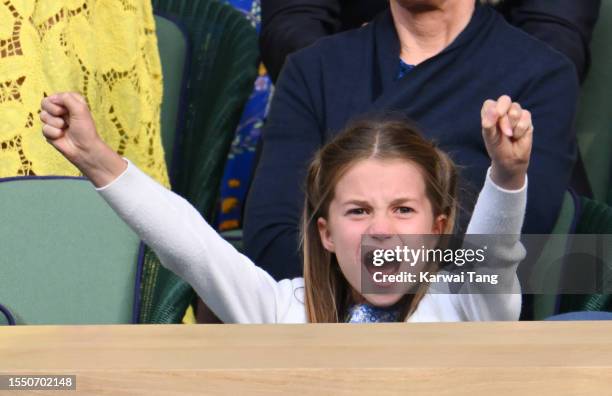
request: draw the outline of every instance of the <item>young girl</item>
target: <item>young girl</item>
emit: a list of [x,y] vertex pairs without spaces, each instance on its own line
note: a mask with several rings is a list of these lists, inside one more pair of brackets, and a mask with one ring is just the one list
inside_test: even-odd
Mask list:
[[189,282],[207,305],[224,323],[273,323],[410,321],[517,320],[520,312],[520,289],[515,271],[525,252],[519,240],[526,202],[526,177],[533,131],[530,114],[506,96],[485,102],[482,111],[483,136],[492,162],[468,228],[468,233],[514,235],[502,246],[489,253],[487,259],[511,281],[512,292],[505,294],[432,294],[424,284],[409,293],[361,293],[361,237],[367,235],[384,244],[384,235],[452,233],[456,207],[455,191],[456,175],[454,166],[447,156],[405,124],[394,122],[362,122],[351,127],[319,151],[308,170],[303,225],[304,277],[278,282],[223,240],[188,202],[158,184],[117,154],[100,139],[84,99],[76,93],[63,93],[44,98],[40,115],[46,139],[86,175],[109,204],[157,254],[162,264]]

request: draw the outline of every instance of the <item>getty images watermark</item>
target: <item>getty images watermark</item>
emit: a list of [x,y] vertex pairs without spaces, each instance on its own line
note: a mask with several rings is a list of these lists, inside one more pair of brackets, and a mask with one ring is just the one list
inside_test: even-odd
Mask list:
[[497,294],[519,293],[542,294],[572,293],[577,294],[612,293],[612,235],[494,235],[470,234],[461,236],[411,235],[363,235],[361,244],[362,290],[366,293],[393,293],[414,291],[417,286],[427,285],[430,293],[474,293]]
[[427,248],[423,245],[419,248],[410,248],[406,246],[397,246],[392,249],[371,249],[371,262],[374,267],[378,267],[379,271],[374,271],[372,278],[375,283],[403,282],[416,283],[437,283],[441,282],[448,283],[463,283],[467,282],[498,284],[498,274],[480,274],[475,271],[459,271],[454,273],[427,271],[393,271],[393,273],[384,273],[382,267],[386,264],[388,268],[396,263],[400,269],[402,263],[412,268],[423,262],[453,264],[459,267],[469,264],[477,263],[481,264],[486,261],[487,246],[477,249],[453,249]]

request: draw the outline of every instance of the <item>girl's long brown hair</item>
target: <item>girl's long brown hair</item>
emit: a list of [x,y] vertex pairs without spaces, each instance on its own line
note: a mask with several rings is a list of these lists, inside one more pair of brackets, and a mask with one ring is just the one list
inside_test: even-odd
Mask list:
[[[443,233],[449,234],[453,231],[457,209],[456,198],[457,170],[451,159],[432,143],[422,137],[415,127],[403,121],[391,120],[361,120],[349,126],[318,152],[309,167],[306,180],[305,201],[302,223],[302,239],[304,258],[305,302],[308,321],[312,323],[334,323],[342,321],[351,303],[351,288],[341,272],[335,256],[323,247],[317,225],[317,219],[321,217],[327,219],[329,206],[334,196],[334,190],[337,183],[350,167],[359,161],[371,158],[382,160],[398,159],[412,162],[420,168],[426,184],[426,193],[433,209],[434,218],[443,214],[448,218]],[[400,319],[405,320],[415,311],[418,304],[427,291],[426,285],[421,285],[414,294],[404,296],[399,303],[401,307]]]

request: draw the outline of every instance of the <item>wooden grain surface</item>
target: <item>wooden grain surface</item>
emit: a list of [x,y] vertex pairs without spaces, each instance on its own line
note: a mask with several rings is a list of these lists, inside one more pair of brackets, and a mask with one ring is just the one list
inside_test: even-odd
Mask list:
[[[514,322],[510,323],[482,323],[339,325],[237,325],[29,326],[0,328],[0,374],[73,374],[77,376],[77,392],[40,391],[36,394],[60,394],[117,395],[241,394],[352,395],[356,394],[523,395],[612,395],[612,322]],[[0,391],[0,395],[34,393],[26,391]]]

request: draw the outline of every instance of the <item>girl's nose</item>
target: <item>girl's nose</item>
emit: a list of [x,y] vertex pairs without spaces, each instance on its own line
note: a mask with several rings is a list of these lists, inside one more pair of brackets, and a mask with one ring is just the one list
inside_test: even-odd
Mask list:
[[372,238],[378,241],[383,241],[393,237],[395,233],[395,228],[394,228],[392,220],[385,216],[378,216],[373,218],[368,230],[368,234],[370,234]]

